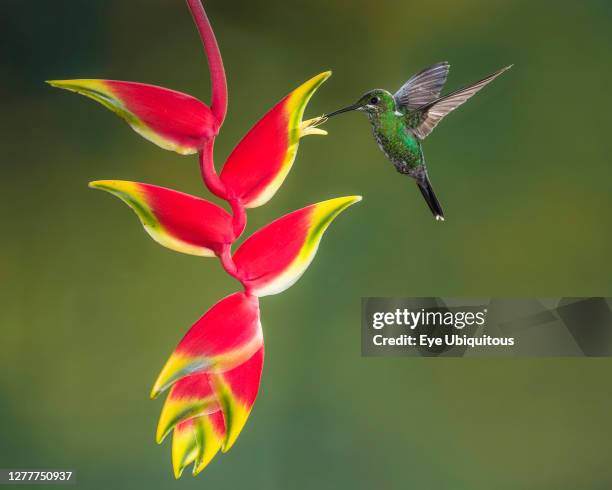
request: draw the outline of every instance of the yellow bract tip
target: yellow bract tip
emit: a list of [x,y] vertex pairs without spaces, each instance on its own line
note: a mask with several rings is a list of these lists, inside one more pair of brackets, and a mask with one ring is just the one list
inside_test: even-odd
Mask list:
[[353,204],[358,202],[362,200],[362,196],[356,195],[350,196],[345,196],[328,200],[321,202],[316,205],[317,209],[321,212],[333,212],[337,210],[340,211]]
[[105,84],[103,80],[95,79],[72,79],[70,80],[48,80],[45,82],[54,87],[77,92],[90,97],[101,102],[103,101],[98,100],[101,95],[110,91],[110,88]]
[[64,80],[45,80],[45,84],[46,83],[52,86],[60,88],[63,88],[63,83],[68,81]]
[[110,191],[124,190],[135,187],[135,183],[126,181],[116,180],[98,180],[96,181],[92,181],[88,183],[88,187],[95,189]]
[[[129,181],[115,180],[99,180],[87,183],[89,188],[100,190],[108,192],[118,197],[132,207],[137,202],[143,201],[143,194],[138,183]],[[133,208],[139,216],[140,207]]]
[[183,356],[179,354],[174,353],[170,357],[158,377],[153,387],[150,395],[151,399],[155,399],[159,394],[168,388],[181,378],[196,371],[204,370],[207,366],[206,362],[202,359]]
[[181,476],[185,467],[194,462],[197,457],[198,451],[197,443],[196,424],[191,424],[190,426],[181,430],[178,428],[174,430],[172,445],[172,461],[175,479],[179,479]]

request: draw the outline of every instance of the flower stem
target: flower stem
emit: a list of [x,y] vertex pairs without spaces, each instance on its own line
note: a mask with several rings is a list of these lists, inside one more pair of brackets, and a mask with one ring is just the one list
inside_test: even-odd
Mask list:
[[204,182],[210,191],[219,198],[226,200],[227,198],[227,194],[225,186],[219,177],[214,166],[214,157],[213,152],[214,144],[214,140],[207,140],[199,154],[200,169]]
[[230,275],[242,283],[242,278],[238,271],[236,266],[232,258],[231,253],[231,245],[226,245],[222,250],[219,256],[222,265],[224,270]]
[[239,199],[233,198],[228,201],[231,207],[233,216],[232,223],[234,235],[234,241],[240,237],[245,228],[247,220],[246,212],[244,207],[242,203]]
[[214,32],[201,2],[201,0],[186,0],[189,9],[191,13],[197,28],[207,56],[210,71],[211,83],[211,110],[218,122],[219,126],[223,124],[227,110],[227,85],[225,72],[222,59]]

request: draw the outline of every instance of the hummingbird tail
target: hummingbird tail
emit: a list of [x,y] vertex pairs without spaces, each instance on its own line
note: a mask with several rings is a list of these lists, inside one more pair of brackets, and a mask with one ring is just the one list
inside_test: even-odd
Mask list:
[[426,174],[424,178],[417,180],[417,184],[420,191],[428,205],[432,213],[437,221],[444,221],[444,213],[442,208],[434,192],[428,177]]

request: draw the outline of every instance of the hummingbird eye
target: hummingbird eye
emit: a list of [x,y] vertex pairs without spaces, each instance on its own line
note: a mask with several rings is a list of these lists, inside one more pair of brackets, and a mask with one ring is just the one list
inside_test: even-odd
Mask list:
[[370,103],[371,105],[375,105],[379,103],[380,101],[379,97],[375,96],[370,99]]

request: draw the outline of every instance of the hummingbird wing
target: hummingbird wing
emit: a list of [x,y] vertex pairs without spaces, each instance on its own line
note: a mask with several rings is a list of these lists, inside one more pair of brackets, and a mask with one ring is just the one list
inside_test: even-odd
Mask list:
[[503,68],[475,83],[453,92],[426,104],[416,110],[420,117],[420,123],[412,130],[419,139],[425,139],[443,118],[448,114],[461,105],[496,78],[512,66]]
[[403,107],[411,111],[423,106],[439,98],[441,90],[447,78],[450,66],[448,62],[444,61],[433,65],[419,72],[409,79],[394,95],[395,102],[398,108]]

